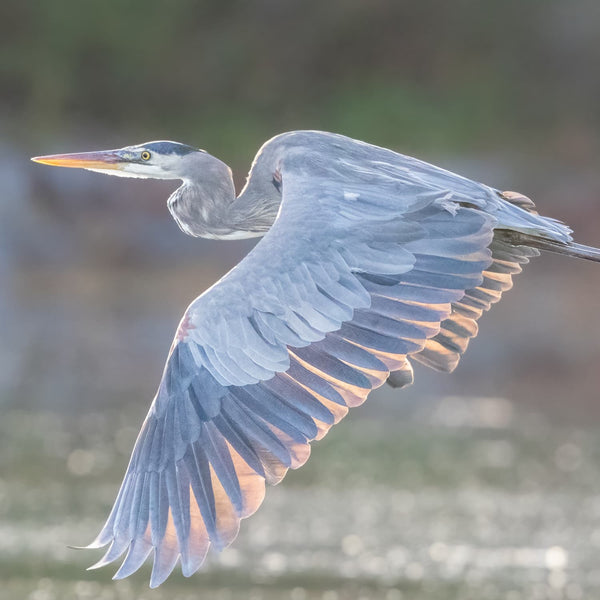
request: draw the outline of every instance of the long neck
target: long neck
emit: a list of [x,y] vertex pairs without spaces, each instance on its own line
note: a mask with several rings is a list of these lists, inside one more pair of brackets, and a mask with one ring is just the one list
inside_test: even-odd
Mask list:
[[266,198],[251,198],[246,194],[237,198],[230,168],[212,155],[202,154],[197,157],[200,164],[196,165],[194,177],[184,179],[183,183],[170,197],[168,201],[169,210],[183,232],[191,236],[218,239],[239,239],[263,236],[274,222],[278,207],[274,207]]

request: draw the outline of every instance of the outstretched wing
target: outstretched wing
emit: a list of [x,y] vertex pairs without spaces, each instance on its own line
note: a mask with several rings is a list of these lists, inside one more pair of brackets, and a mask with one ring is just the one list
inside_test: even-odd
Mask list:
[[104,528],[92,546],[111,545],[96,567],[113,561],[128,552],[115,578],[129,576],[154,551],[151,587],[161,584],[181,557],[182,571],[187,577],[199,568],[210,545],[220,550],[236,537],[241,519],[255,512],[264,497],[265,483],[279,483],[288,469],[300,467],[309,457],[311,440],[319,439],[353,407],[363,402],[370,391],[385,382],[391,371],[411,372],[407,357],[419,355],[453,314],[468,290],[477,290],[493,260],[489,249],[496,218],[476,207],[494,191],[444,171],[441,179],[416,176],[399,155],[357,143],[349,149],[340,148],[338,158],[320,151],[284,153],[280,161],[283,196],[280,214],[268,234],[238,266],[191,304],[183,319],[170,352],[159,390],[139,435],[120,492]]

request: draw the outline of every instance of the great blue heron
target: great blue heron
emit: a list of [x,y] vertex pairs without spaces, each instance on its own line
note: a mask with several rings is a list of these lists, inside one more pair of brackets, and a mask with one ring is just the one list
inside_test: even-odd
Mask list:
[[339,135],[312,130],[279,134],[264,145],[255,157],[246,185],[237,198],[229,166],[204,151],[175,142],[159,141],[107,151],[37,157],[32,160],[51,165],[83,168],[117,176],[182,180],[182,184],[169,198],[168,207],[181,229],[188,235],[219,239],[265,237],[236,267],[189,305],[177,330],[159,389],[141,429],[121,489],[105,526],[90,547],[111,546],[95,568],[114,561],[129,550],[114,578],[123,578],[137,570],[154,549],[154,562],[150,585],[155,588],[167,578],[180,556],[183,574],[188,577],[199,568],[210,545],[221,550],[237,536],[240,520],[254,513],[264,498],[265,483],[278,484],[288,469],[300,467],[309,457],[311,441],[320,439],[353,407],[362,403],[370,391],[387,381],[397,388],[413,383],[412,361],[443,371],[452,371],[477,330],[477,319],[512,286],[512,278],[539,249],[600,262],[600,250],[573,243],[570,229],[558,221],[538,215],[531,200],[515,192],[502,192],[413,158]]

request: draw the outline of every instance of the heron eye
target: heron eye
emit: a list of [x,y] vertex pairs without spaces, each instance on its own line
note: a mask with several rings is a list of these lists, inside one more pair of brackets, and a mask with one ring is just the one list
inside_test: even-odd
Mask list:
[[150,159],[151,155],[150,152],[146,151],[143,151],[141,154],[141,156],[142,160],[146,161]]

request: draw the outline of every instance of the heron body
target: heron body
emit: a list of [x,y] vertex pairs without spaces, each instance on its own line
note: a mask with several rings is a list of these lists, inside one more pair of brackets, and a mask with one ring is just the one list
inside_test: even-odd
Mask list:
[[452,371],[477,331],[477,319],[512,286],[512,278],[540,249],[600,262],[600,250],[574,243],[567,225],[537,214],[531,200],[517,193],[499,191],[411,157],[339,135],[314,131],[297,131],[278,135],[259,149],[242,192],[236,196],[229,166],[207,153],[175,142],[154,142],[110,151],[37,157],[36,162],[91,169],[112,175],[182,180],[181,186],[170,196],[167,206],[182,230],[191,236],[224,239],[265,236],[236,267],[189,305],[176,333],[159,388],[137,440],[121,489],[105,526],[90,547],[110,546],[96,568],[126,556],[115,578],[131,575],[153,551],[152,588],[165,581],[179,559],[187,577],[200,567],[210,546],[221,550],[235,539],[241,519],[253,514],[263,500],[266,483],[278,484],[289,468],[298,468],[309,458],[311,441],[320,439],[353,407],[363,403],[370,391],[386,382],[398,388],[412,383],[414,361],[441,371]]

